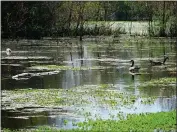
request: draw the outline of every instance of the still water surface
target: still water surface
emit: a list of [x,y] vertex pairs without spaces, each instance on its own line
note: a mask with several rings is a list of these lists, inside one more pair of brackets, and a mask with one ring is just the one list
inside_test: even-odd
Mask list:
[[[96,104],[85,106],[85,110],[92,113],[92,115],[99,115],[101,118],[106,119],[110,118],[110,113],[115,116],[119,110],[124,113],[133,113],[152,112],[169,111],[176,108],[176,98],[174,89],[167,89],[163,90],[159,87],[148,88],[139,90],[138,85],[151,80],[171,76],[167,68],[173,68],[176,66],[175,62],[176,60],[175,41],[173,40],[161,38],[160,39],[154,38],[150,39],[140,38],[132,38],[128,40],[124,38],[120,38],[119,42],[84,41],[81,43],[74,40],[69,40],[74,44],[70,45],[58,44],[53,40],[22,40],[18,42],[12,41],[8,41],[6,40],[2,41],[2,50],[1,57],[5,57],[6,55],[4,51],[8,47],[12,49],[12,56],[43,56],[54,57],[55,61],[59,61],[63,65],[75,67],[82,67],[80,66],[88,67],[101,66],[106,67],[105,69],[85,70],[63,70],[59,73],[55,75],[48,75],[40,77],[33,77],[28,80],[15,80],[8,78],[3,78],[1,81],[1,90],[10,89],[24,89],[28,88],[37,89],[48,89],[52,88],[65,89],[69,89],[78,86],[90,85],[111,84],[113,85],[115,89],[135,95],[145,96],[156,96],[158,97],[153,104],[141,104],[141,100],[136,100],[132,107],[121,107],[117,110],[98,106]],[[34,117],[33,113],[23,114],[23,112],[16,113],[11,111],[2,111],[2,127],[13,128],[21,128],[45,125],[68,129],[75,127],[72,122],[82,121],[85,119],[81,116],[75,115],[72,111],[62,112],[54,115],[49,112],[37,113]],[[143,74],[135,76],[129,74],[128,69],[132,63],[128,62],[132,59],[135,60],[135,64],[140,66]],[[154,67],[150,66],[149,59],[151,59],[163,61],[163,56],[168,55],[170,59],[167,61],[166,66]],[[69,121],[65,126],[64,120]],[[82,110],[82,105],[77,108]],[[15,118],[21,116],[24,118]]]

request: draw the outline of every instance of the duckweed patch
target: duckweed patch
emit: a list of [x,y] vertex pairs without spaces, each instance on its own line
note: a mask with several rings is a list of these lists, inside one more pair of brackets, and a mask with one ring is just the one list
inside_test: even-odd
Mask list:
[[[96,105],[102,107],[107,107],[111,108],[118,109],[119,106],[127,106],[135,103],[135,101],[140,97],[126,93],[124,93],[114,89],[113,85],[106,84],[102,84],[100,85],[87,85],[76,87],[74,87],[70,89],[64,90],[66,89],[28,89],[8,90],[2,90],[2,94],[4,95],[2,98],[2,104],[4,104],[8,101],[10,105],[11,106],[2,105],[4,109],[5,108],[15,108],[29,106],[59,106],[63,106],[61,107],[68,106],[79,106],[84,107],[89,105],[93,106]],[[148,98],[148,102],[152,104],[154,100],[152,100]],[[147,101],[143,101],[142,103],[146,102]]]
[[[135,114],[128,114],[125,120],[124,118],[123,118],[119,120],[110,120],[112,119],[104,120],[100,119],[94,120],[88,119],[90,120],[82,122],[75,124],[79,127],[77,128],[68,130],[58,129],[46,126],[41,126],[36,129],[33,129],[30,131],[35,132],[41,132],[45,131],[50,132],[56,131],[55,132],[93,132],[105,132],[109,131],[113,132],[122,131],[130,132],[131,131],[135,132],[136,131],[140,132],[145,131],[155,131],[153,130],[162,131],[175,131],[176,129],[176,111],[172,111],[168,112],[161,112],[155,113]],[[4,129],[4,132],[10,132],[10,130],[8,129]],[[19,130],[15,131],[17,132]]]
[[176,84],[176,78],[172,77],[173,78],[165,78],[155,79],[147,82],[140,86],[141,87],[145,87],[158,86],[167,86]]
[[14,108],[21,106],[27,106],[32,105],[37,106],[35,105],[46,106],[61,106],[64,100],[61,98],[62,92],[62,90],[56,89],[36,89],[32,90],[28,89],[21,89],[17,90],[3,90],[2,93],[3,94],[6,96],[2,97],[2,103],[8,100],[10,103],[10,107],[16,107]]
[[29,68],[32,69],[40,69],[55,70],[72,70],[76,71],[83,70],[95,70],[109,68],[107,67],[99,66],[85,67],[84,66],[78,67],[66,66],[52,65],[42,65],[38,66],[34,66]]

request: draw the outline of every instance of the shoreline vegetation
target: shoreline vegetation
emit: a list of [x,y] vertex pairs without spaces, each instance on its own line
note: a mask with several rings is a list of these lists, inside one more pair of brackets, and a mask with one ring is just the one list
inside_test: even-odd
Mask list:
[[177,6],[177,1],[159,1],[154,2],[152,1],[148,2],[144,1],[140,2],[131,1],[133,2],[121,1],[88,2],[82,1],[79,2],[75,1],[56,1],[52,2],[48,1],[39,2],[19,1],[13,1],[9,2],[3,1],[2,4],[2,38],[17,39],[21,38],[32,39],[40,39],[43,37],[64,37],[68,36],[70,37],[75,36],[73,37],[79,36],[81,42],[84,35],[92,36],[103,35],[111,35],[118,36],[121,34],[128,34],[137,36],[139,35],[143,36],[162,37],[173,37],[177,36],[177,12],[176,14]]
[[[94,132],[101,132],[99,131],[105,132],[109,131],[113,132],[122,131],[155,131],[153,130],[160,131],[170,131],[175,132],[176,128],[176,111],[172,110],[174,111],[164,112],[151,113],[139,114],[129,114],[126,119],[116,120],[110,120],[112,119],[106,120],[99,119],[97,120],[88,120],[88,122],[84,122],[76,124],[79,128],[68,130],[59,129],[46,126],[42,126],[35,129],[33,129],[25,130],[27,132],[45,132],[43,131],[52,132]],[[10,129],[3,129],[3,132],[22,132],[24,131],[23,129],[19,130],[15,130],[11,131]]]

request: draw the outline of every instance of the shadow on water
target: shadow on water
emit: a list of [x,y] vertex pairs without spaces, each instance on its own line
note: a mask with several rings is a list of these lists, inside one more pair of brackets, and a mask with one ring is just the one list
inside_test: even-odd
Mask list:
[[[128,107],[120,107],[117,111],[109,109],[98,107],[100,108],[91,108],[96,114],[100,114],[104,118],[109,118],[110,113],[116,115],[118,110],[127,113],[156,112],[163,111],[169,111],[176,108],[175,103],[175,90],[165,88],[163,89],[159,87],[145,88],[140,90],[138,87],[139,85],[154,79],[157,79],[169,76],[168,68],[174,68],[175,66],[176,57],[175,48],[170,48],[174,46],[171,42],[154,39],[146,42],[137,40],[128,42],[120,41],[117,43],[107,43],[85,42],[80,43],[74,41],[65,45],[59,44],[55,45],[55,41],[33,41],[33,43],[38,43],[40,44],[31,46],[32,41],[22,40],[18,46],[14,46],[12,42],[8,41],[2,41],[2,57],[6,56],[4,51],[6,47],[10,47],[13,51],[12,55],[17,56],[46,56],[53,57],[56,65],[64,65],[74,67],[88,67],[101,66],[105,68],[103,69],[74,70],[70,69],[61,71],[57,74],[53,75],[38,76],[32,77],[27,80],[13,80],[9,75],[3,76],[2,74],[1,86],[2,90],[25,89],[31,88],[34,89],[48,89],[52,88],[65,89],[69,89],[78,86],[89,85],[112,84],[114,85],[116,90],[129,93],[133,95],[145,95],[149,97],[154,96],[158,97],[153,104],[141,104],[141,99],[136,100],[132,106]],[[83,118],[72,116],[67,114],[59,113],[52,114],[48,111],[39,112],[34,114],[33,112],[28,113],[28,114],[20,110],[17,112],[5,110],[6,111],[2,111],[2,127],[7,128],[18,128],[33,127],[43,125],[48,125],[66,129],[74,128],[72,122],[82,121]],[[141,75],[130,75],[128,69],[131,65],[128,61],[134,58],[136,65],[140,66]],[[150,66],[149,59],[158,60],[162,61],[164,55],[168,55],[170,59],[165,66],[156,66],[154,67]],[[68,124],[64,124],[64,120],[68,120]],[[36,61],[34,65],[38,65]]]
[[[66,111],[56,112],[57,113],[50,111],[52,110],[47,111],[37,112],[30,111],[28,112],[26,108],[25,110],[27,111],[21,111],[17,112],[11,111],[1,111],[2,115],[3,115],[1,119],[2,119],[2,127],[5,128],[15,129],[24,128],[34,128],[35,126],[48,125],[52,127],[53,126],[65,129],[70,129],[75,127],[72,124],[72,122],[77,122],[82,120],[81,118],[72,116],[73,115],[62,114]],[[66,119],[68,122],[67,124],[63,123],[65,122]]]

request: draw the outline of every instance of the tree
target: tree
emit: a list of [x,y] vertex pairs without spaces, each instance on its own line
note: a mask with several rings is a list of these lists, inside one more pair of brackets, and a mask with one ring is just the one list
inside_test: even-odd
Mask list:
[[26,2],[17,2],[13,1],[9,2],[3,1],[2,4],[2,18],[1,16],[2,20],[2,37],[9,37],[16,38],[16,34],[25,30],[25,26],[24,26],[28,18],[28,15],[27,15],[29,11],[28,7],[26,7]]

